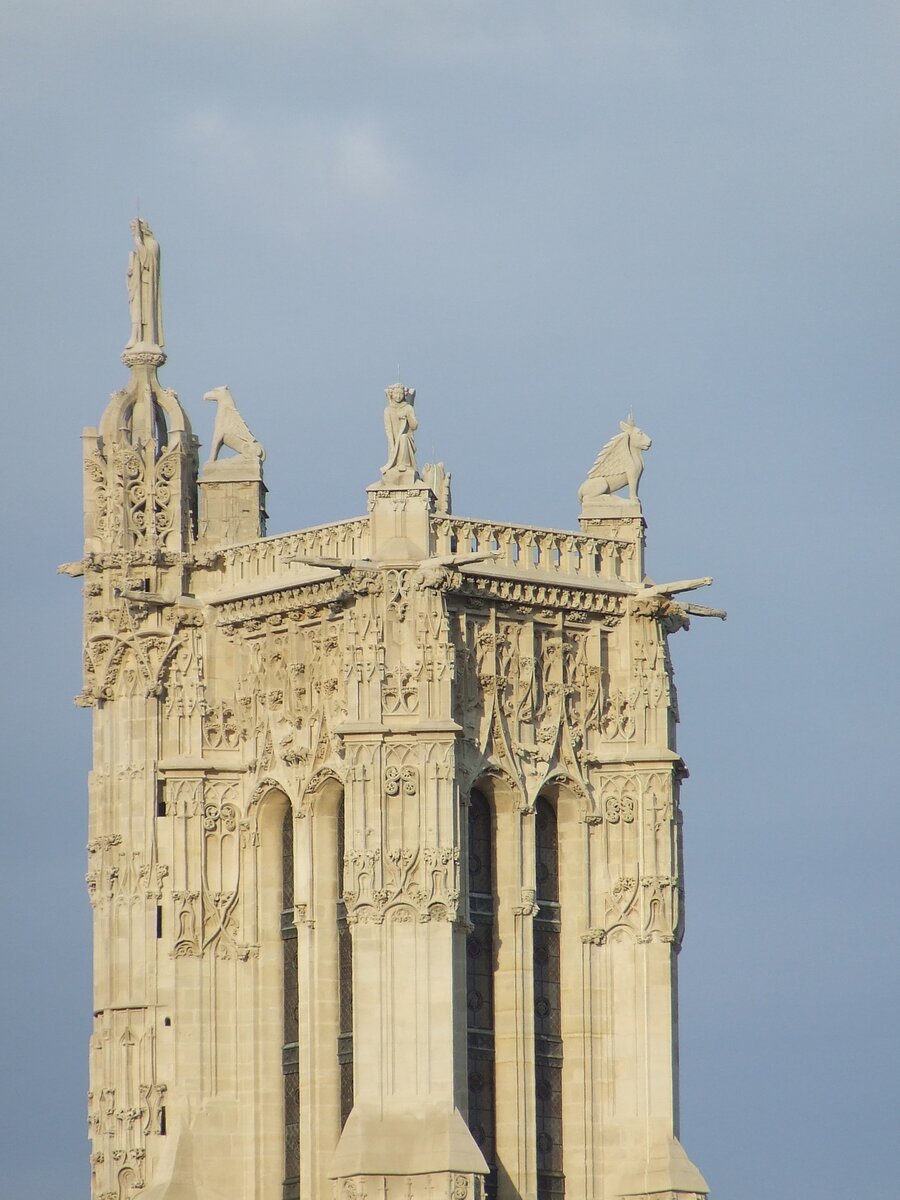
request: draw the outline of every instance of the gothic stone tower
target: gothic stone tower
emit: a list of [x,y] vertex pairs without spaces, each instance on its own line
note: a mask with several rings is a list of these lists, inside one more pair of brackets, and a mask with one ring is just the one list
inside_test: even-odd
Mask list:
[[638,480],[648,440],[630,420],[602,453],[583,489],[579,533],[453,517],[443,467],[416,468],[414,392],[388,388],[388,458],[362,517],[266,538],[261,450],[224,388],[208,394],[218,405],[212,456],[198,476],[197,442],[175,394],[160,387],[159,250],[146,224],[135,223],[127,387],[112,398],[98,429],[85,431],[85,556],[64,569],[85,581],[84,703],[94,711],[87,882],[94,913],[95,962],[89,1110],[94,1200],[478,1200],[698,1200],[708,1187],[677,1141],[676,957],[682,933],[679,784],[685,770],[674,745],[676,709],[666,637],[704,609],[672,598],[703,580],[656,586],[645,578]]

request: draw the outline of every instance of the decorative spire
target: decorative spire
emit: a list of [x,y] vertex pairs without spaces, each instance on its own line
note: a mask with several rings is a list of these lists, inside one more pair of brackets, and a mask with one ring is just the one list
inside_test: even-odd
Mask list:
[[129,253],[126,277],[131,321],[131,335],[122,355],[122,360],[132,373],[125,389],[114,396],[101,421],[100,434],[108,440],[125,440],[134,445],[154,444],[156,457],[160,457],[172,434],[183,433],[191,437],[190,425],[175,393],[161,387],[155,373],[167,360],[164,352],[160,288],[160,247],[148,224],[142,218],[136,218],[129,224],[136,248]]
[[136,247],[129,255],[127,279],[133,334],[121,357],[131,373],[125,387],[112,395],[96,430],[85,430],[85,459],[87,504],[86,545],[90,552],[185,553],[194,541],[198,442],[175,392],[160,385],[156,371],[165,361],[159,299],[159,246],[146,223],[136,219],[131,225]]

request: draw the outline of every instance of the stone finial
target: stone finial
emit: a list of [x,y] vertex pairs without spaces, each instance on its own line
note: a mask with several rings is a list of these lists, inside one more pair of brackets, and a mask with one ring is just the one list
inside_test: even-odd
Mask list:
[[212,442],[207,467],[215,463],[221,450],[226,447],[235,451],[243,464],[260,466],[265,459],[265,449],[252,434],[237,408],[230,390],[226,385],[207,392],[204,396],[204,400],[217,403],[217,407]]
[[398,383],[384,390],[389,402],[384,413],[384,423],[388,444],[388,459],[381,471],[383,483],[394,486],[408,487],[415,483],[417,478],[416,461],[416,450],[414,436],[418,424],[413,407],[416,394],[415,390]]
[[136,248],[129,255],[127,282],[131,323],[131,333],[125,348],[126,352],[138,347],[153,347],[160,348],[164,345],[160,285],[160,248],[148,224],[140,218],[135,218],[130,225]]
[[600,452],[578,494],[582,505],[581,518],[601,515],[611,507],[624,505],[624,501],[618,500],[611,494],[627,486],[629,502],[637,503],[638,487],[643,470],[643,452],[651,447],[651,440],[634,422],[630,414],[627,420],[619,423],[621,432],[606,443]]
[[423,481],[435,496],[435,511],[440,514],[451,514],[451,474],[446,469],[444,463],[439,462],[425,465],[422,470],[422,477]]

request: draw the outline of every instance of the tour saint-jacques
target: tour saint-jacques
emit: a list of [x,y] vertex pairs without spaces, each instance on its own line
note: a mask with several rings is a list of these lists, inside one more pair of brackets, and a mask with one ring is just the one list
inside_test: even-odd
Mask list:
[[[130,377],[83,439],[85,535],[83,558],[60,569],[84,583],[84,688],[76,702],[94,710],[87,885],[94,916],[94,1006],[88,1105],[93,1200],[701,1200],[709,1188],[678,1140],[676,960],[682,935],[680,782],[687,773],[675,747],[677,707],[667,640],[693,617],[725,614],[682,598],[709,578],[655,584],[644,574],[644,521],[637,491],[650,438],[624,413],[602,415],[608,440],[579,491],[578,532],[454,516],[445,464],[418,464],[416,392],[400,383],[386,389],[387,458],[358,518],[266,537],[264,453],[225,386],[208,392],[203,410],[215,430],[204,466],[186,409],[157,378],[164,361],[159,245],[146,221],[135,220],[127,275],[131,334],[122,357]],[[372,475],[377,475],[380,403],[373,388]]]

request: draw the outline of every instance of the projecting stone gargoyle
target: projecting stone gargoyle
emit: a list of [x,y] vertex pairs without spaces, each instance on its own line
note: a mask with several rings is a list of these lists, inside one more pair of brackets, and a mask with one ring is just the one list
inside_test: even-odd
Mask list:
[[223,446],[235,450],[240,457],[248,461],[261,464],[265,459],[265,452],[262,446],[254,437],[236,407],[234,400],[228,387],[223,386],[205,393],[204,400],[217,402],[217,410],[209,459],[209,463],[215,462]]

